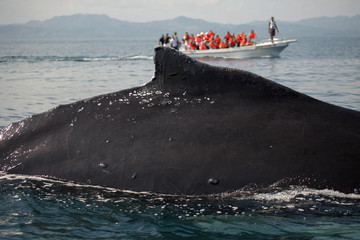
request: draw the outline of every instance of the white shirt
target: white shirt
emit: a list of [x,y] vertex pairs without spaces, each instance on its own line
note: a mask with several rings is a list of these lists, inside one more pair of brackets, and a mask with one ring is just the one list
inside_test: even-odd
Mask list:
[[272,20],[270,20],[270,29],[275,30],[276,22]]
[[172,47],[177,47],[177,38],[173,38],[175,39],[171,39],[172,45]]

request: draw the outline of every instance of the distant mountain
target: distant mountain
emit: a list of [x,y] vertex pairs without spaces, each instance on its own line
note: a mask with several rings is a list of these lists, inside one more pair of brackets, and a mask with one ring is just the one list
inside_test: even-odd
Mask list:
[[358,35],[360,31],[360,15],[355,15],[357,16],[349,17],[345,16],[331,17],[324,17],[312,18],[299,21],[298,24],[309,27],[315,27],[328,30],[329,31],[333,34],[337,34],[340,30],[340,32],[345,32],[350,35],[354,34]]
[[[161,34],[167,33],[172,34],[176,30],[179,36],[186,32],[195,34],[212,30],[222,36],[228,31],[232,33],[238,33],[244,30],[246,34],[253,28],[260,39],[268,37],[267,28],[268,21],[257,21],[244,24],[220,24],[181,16],[173,19],[140,23],[118,20],[105,15],[91,14],[75,14],[77,15],[55,17],[44,21],[31,21],[25,24],[20,24],[0,25],[0,39],[73,39],[96,38],[146,38],[155,39],[159,38]],[[324,17],[307,19],[296,22],[277,22],[282,36],[290,37],[309,36],[330,36],[342,34],[360,36],[360,14],[353,17]]]
[[31,21],[25,24],[20,24],[4,25],[0,26],[0,39],[6,39],[10,38],[21,39],[40,39],[44,38],[46,39],[69,38],[107,38],[136,35],[136,33],[133,29],[139,28],[141,24],[113,19],[105,15],[89,14],[75,14],[77,15],[55,17],[51,19],[43,21]]

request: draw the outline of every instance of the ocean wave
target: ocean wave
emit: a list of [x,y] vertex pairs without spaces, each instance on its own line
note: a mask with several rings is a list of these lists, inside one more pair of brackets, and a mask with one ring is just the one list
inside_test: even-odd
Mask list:
[[6,190],[13,193],[19,190],[24,191],[25,189],[33,194],[38,194],[42,196],[46,196],[43,200],[57,199],[65,196],[69,196],[81,202],[85,199],[88,201],[103,202],[117,204],[121,203],[131,208],[140,204],[143,212],[157,210],[163,212],[167,212],[181,217],[205,215],[274,214],[280,215],[285,214],[318,215],[333,215],[360,216],[360,211],[359,207],[360,199],[360,194],[347,194],[332,190],[326,189],[321,190],[308,188],[303,186],[292,186],[285,188],[266,189],[251,191],[238,191],[232,194],[198,195],[190,196],[161,194],[146,192],[138,192],[113,188],[75,183],[71,182],[33,176],[29,176],[10,174],[0,174],[0,186],[3,191],[2,194],[6,194]]
[[[360,220],[359,194],[344,194],[329,190],[318,190],[297,186],[286,189],[268,190],[268,192],[247,191],[239,192],[235,195],[186,196],[166,195],[143,192],[126,191],[98,186],[85,185],[38,177],[16,175],[10,174],[0,174],[0,184],[2,204],[0,210],[2,210],[3,226],[9,236],[21,234],[23,239],[32,239],[38,237],[46,229],[47,237],[50,233],[52,238],[63,237],[65,232],[70,239],[79,239],[79,233],[86,234],[91,232],[91,239],[102,238],[105,231],[107,238],[116,238],[120,235],[132,237],[140,235],[153,239],[172,239],[187,236],[192,238],[205,237],[204,239],[281,239],[285,238],[312,239],[317,236],[323,236],[327,239],[339,238],[358,239]],[[16,223],[12,225],[3,225],[7,222]],[[155,238],[153,229],[158,229]],[[18,232],[19,224],[24,227]],[[179,233],[179,235],[169,233]]]
[[7,63],[16,62],[14,63],[23,62],[27,62],[31,63],[47,61],[50,62],[87,62],[110,61],[117,61],[140,60],[152,60],[153,56],[140,55],[136,55],[134,56],[6,56],[0,57],[0,63]]

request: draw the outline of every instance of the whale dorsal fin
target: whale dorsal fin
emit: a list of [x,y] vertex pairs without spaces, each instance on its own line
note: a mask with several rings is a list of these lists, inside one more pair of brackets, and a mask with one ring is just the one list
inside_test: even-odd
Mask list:
[[152,83],[161,89],[168,89],[173,92],[181,92],[185,91],[188,93],[198,94],[209,93],[218,93],[236,91],[247,95],[251,95],[255,97],[264,96],[295,96],[304,95],[289,88],[247,71],[222,67],[212,66],[208,64],[197,61],[178,51],[167,47],[156,47],[154,59],[155,67],[155,74]]

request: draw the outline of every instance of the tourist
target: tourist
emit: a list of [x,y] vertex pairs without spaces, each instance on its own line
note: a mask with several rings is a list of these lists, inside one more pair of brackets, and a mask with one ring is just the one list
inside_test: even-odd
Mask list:
[[229,48],[228,41],[225,39],[223,42],[224,49],[225,48]]
[[214,39],[219,45],[221,41],[221,38],[218,36],[220,35],[216,35],[215,39]]
[[161,38],[159,40],[158,44],[159,46],[163,46],[164,44],[164,34],[162,34]]
[[225,38],[228,42],[231,36],[229,32],[229,31],[225,34]]
[[179,40],[177,36],[177,32],[174,32],[174,36],[176,39],[177,44],[177,48],[176,48],[178,51],[181,45],[181,42]]
[[208,33],[208,34],[210,38],[215,36],[215,34],[211,29]]
[[195,41],[190,39],[189,41],[190,41],[188,45],[188,49],[191,50],[197,50],[197,46]]
[[206,50],[209,48],[205,45],[207,44],[203,41],[200,45],[199,48],[199,50]]
[[225,41],[221,41],[219,45],[219,47],[220,49],[225,48],[226,48],[226,46],[224,42]]
[[237,46],[240,46],[242,40],[242,36],[244,36],[239,33],[235,38],[236,38],[237,42]]
[[200,34],[197,34],[196,38],[195,39],[196,44],[199,49],[199,47],[202,41],[202,38]]
[[208,32],[206,32],[203,37],[203,41],[205,41],[205,42],[210,40],[210,35],[209,37]]
[[178,49],[178,40],[176,36],[174,35],[173,35],[170,41],[170,47],[176,49]]
[[189,44],[190,37],[187,31],[183,36],[183,43],[185,46]]
[[248,39],[249,43],[253,44],[254,43],[255,43],[254,39],[258,37],[257,36],[254,31],[255,30],[251,30],[249,34],[248,35]]
[[210,41],[209,44],[209,48],[212,49],[218,49],[219,47],[217,41],[213,40],[214,41]]
[[163,43],[164,47],[170,47],[170,38],[167,33],[164,38],[164,45]]
[[235,37],[233,36],[231,36],[228,42],[229,48],[233,48],[237,46]]

